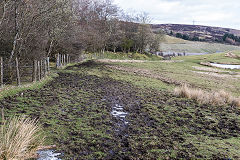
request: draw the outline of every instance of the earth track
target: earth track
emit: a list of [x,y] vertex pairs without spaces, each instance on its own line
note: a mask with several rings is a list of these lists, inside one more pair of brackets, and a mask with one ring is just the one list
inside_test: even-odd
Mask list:
[[[151,89],[141,89],[128,82],[118,81],[111,78],[105,74],[101,77],[94,75],[89,75],[87,71],[92,69],[105,70],[104,63],[87,62],[70,67],[63,71],[59,72],[59,76],[39,90],[28,90],[15,96],[5,98],[0,102],[4,109],[7,116],[15,114],[25,114],[40,120],[48,137],[48,143],[54,143],[63,154],[62,159],[170,159],[192,159],[201,158],[220,159],[229,158],[229,155],[221,150],[213,152],[210,149],[208,154],[204,155],[199,148],[210,144],[202,140],[207,139],[212,143],[216,141],[225,141],[239,136],[240,130],[239,110],[230,106],[223,107],[200,105],[193,101],[179,98],[165,91],[161,92]],[[129,124],[122,127],[121,132],[116,132],[116,125],[119,124],[119,119],[111,115],[112,107],[117,104],[121,105],[128,114],[126,118]],[[233,152],[232,157],[237,159],[240,158],[240,154]],[[230,149],[226,145],[224,149]],[[236,144],[235,148],[240,147]]]

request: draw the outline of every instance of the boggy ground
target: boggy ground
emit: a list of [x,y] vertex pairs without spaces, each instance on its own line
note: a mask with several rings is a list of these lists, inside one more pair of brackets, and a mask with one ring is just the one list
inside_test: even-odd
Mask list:
[[[85,63],[76,65],[59,72],[59,76],[39,90],[28,90],[15,96],[6,98],[0,101],[2,107],[4,106],[5,115],[8,116],[15,114],[23,114],[38,118],[43,125],[47,138],[48,144],[56,144],[63,155],[62,159],[198,159],[225,159],[229,158],[236,159],[240,159],[240,113],[239,109],[229,106],[208,106],[200,105],[190,100],[178,98],[166,91],[162,91],[146,88],[140,88],[127,81],[122,81],[114,79],[110,75],[120,73],[106,67],[104,63],[98,63],[91,61]],[[122,127],[120,131],[116,131],[116,126],[119,125],[119,121],[111,115],[112,107],[116,105],[124,106],[124,111],[129,113],[126,118],[129,123]]]

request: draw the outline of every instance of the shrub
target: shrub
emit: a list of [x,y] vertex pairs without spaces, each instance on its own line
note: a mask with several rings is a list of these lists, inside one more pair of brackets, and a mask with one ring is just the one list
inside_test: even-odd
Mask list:
[[150,58],[147,56],[148,55],[138,53],[133,53],[132,56],[133,59],[142,60],[146,60]]
[[39,146],[43,145],[43,139],[41,135],[41,129],[38,124],[38,120],[32,120],[23,116],[21,117],[14,117],[4,121],[4,117],[2,118],[3,120],[0,132],[0,160],[20,160],[29,158],[35,154]]

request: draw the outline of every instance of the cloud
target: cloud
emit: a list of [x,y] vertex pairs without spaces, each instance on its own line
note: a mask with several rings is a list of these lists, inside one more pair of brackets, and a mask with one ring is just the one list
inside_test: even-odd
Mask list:
[[149,14],[153,20],[152,23],[173,23],[192,24],[193,20],[195,20],[196,24],[203,25],[217,26],[222,27],[226,27],[240,29],[240,22],[238,17],[240,14],[240,4],[239,0],[181,0],[114,0],[114,3],[118,5],[126,11],[131,12],[141,12],[143,11],[149,13]]

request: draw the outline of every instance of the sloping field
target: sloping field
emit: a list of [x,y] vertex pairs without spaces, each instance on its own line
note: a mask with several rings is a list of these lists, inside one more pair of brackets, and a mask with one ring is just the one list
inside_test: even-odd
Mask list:
[[166,36],[165,38],[165,42],[161,43],[161,47],[160,47],[163,52],[167,52],[184,53],[182,52],[191,53],[213,53],[231,51],[236,50],[240,50],[240,47],[238,46],[228,45],[217,43],[196,42],[188,41],[173,37],[169,36]]
[[182,78],[166,77],[163,74],[167,72],[175,74],[170,67],[176,62],[176,66],[181,65],[187,70],[182,61],[170,62],[147,62],[135,63],[111,61],[107,62],[99,62],[89,61],[82,64],[78,64],[67,68],[58,72],[58,77],[44,86],[40,89],[32,90],[27,90],[11,97],[6,97],[0,101],[1,105],[4,109],[6,116],[26,114],[33,118],[38,118],[43,127],[47,137],[47,144],[56,144],[58,152],[62,153],[61,159],[177,159],[239,159],[240,141],[239,133],[240,131],[240,109],[230,106],[221,106],[201,105],[194,101],[174,96],[171,92],[176,84],[171,79],[176,81],[183,80]]

